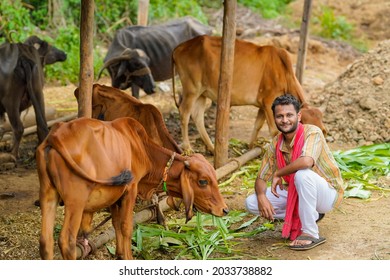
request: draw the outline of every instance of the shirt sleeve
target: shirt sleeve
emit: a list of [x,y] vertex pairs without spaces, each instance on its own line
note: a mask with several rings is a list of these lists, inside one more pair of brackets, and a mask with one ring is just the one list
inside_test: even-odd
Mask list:
[[314,161],[314,164],[316,164],[322,150],[322,146],[321,135],[319,131],[313,130],[306,135],[304,146],[303,145],[301,156],[307,156],[311,157]]
[[266,151],[260,165],[258,175],[257,177],[262,180],[266,182],[270,180],[271,180],[272,176],[275,171],[275,143],[271,142],[271,144],[267,144]]

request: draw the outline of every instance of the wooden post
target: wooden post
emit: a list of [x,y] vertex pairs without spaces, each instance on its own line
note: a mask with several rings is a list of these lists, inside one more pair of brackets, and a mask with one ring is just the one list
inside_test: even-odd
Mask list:
[[93,34],[94,12],[94,0],[81,0],[81,11],[80,44],[80,73],[79,77],[80,83],[79,87],[78,112],[78,117],[92,117],[92,91],[94,75],[93,60]]
[[137,24],[140,25],[146,26],[148,22],[148,14],[149,0],[139,0],[138,3],[138,9]]
[[309,27],[309,23],[311,11],[311,8],[312,0],[305,0],[304,4],[304,8],[301,25],[300,34],[300,38],[298,56],[297,61],[296,72],[296,76],[299,82],[302,84],[303,80],[303,72],[305,68],[306,55],[307,49],[307,39]]
[[236,28],[236,22],[235,18],[236,14],[237,0],[225,0],[224,3],[223,31],[221,57],[220,72],[217,103],[216,126],[214,167],[217,168],[224,165],[228,161],[229,127],[230,104],[231,96],[231,87],[233,78],[234,56]]

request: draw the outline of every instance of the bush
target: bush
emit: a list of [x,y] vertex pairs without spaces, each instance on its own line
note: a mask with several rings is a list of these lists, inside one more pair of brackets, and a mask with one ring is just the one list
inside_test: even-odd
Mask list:
[[351,39],[351,33],[354,27],[349,23],[347,22],[345,18],[340,16],[336,17],[332,9],[328,7],[323,7],[323,13],[315,20],[319,21],[321,29],[319,33],[322,37],[334,39],[342,39],[347,41]]

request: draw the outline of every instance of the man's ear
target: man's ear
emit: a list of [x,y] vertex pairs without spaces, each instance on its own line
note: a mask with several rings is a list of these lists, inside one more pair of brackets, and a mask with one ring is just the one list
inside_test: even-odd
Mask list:
[[302,114],[300,110],[297,114],[298,120],[299,123],[301,120],[301,118]]

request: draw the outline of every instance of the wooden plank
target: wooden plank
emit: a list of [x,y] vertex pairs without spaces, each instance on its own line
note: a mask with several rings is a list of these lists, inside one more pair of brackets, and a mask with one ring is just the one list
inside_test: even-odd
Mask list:
[[302,84],[303,80],[303,74],[305,67],[306,56],[307,50],[307,40],[309,28],[309,23],[311,11],[311,8],[312,0],[305,0],[304,4],[304,8],[301,25],[300,34],[300,38],[298,56],[297,61],[296,72],[296,76],[299,82]]
[[231,89],[233,77],[234,58],[234,54],[236,34],[236,22],[235,18],[236,16],[237,0],[225,0],[224,3],[223,32],[223,38],[221,54],[220,74],[219,81],[217,105],[216,126],[214,167],[217,168],[225,164],[228,160],[229,124],[231,94]]
[[93,59],[93,47],[94,5],[95,7],[94,0],[81,0],[81,11],[80,44],[80,71],[79,78],[80,86],[79,84],[80,92],[79,90],[78,109],[78,117],[92,117],[92,89],[94,76]]

